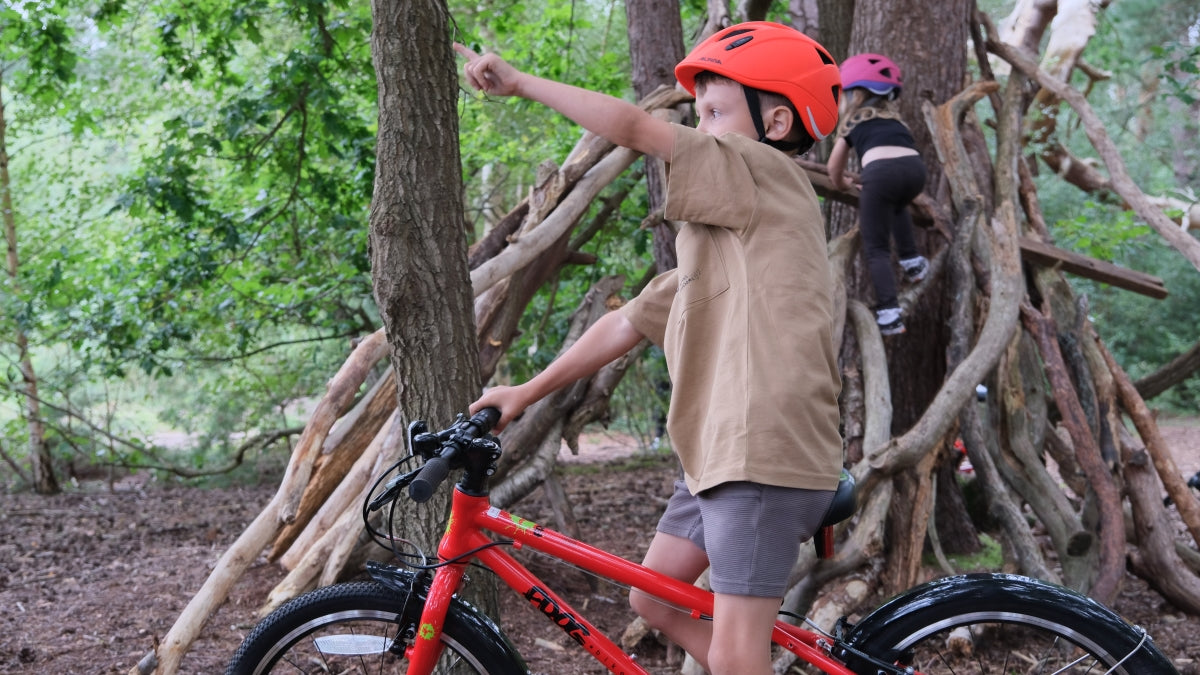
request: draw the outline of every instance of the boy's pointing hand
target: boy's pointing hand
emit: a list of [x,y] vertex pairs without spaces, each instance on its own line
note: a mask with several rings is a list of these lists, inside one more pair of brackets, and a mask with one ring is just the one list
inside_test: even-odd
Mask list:
[[518,95],[517,82],[522,73],[495,54],[487,53],[480,55],[464,45],[456,42],[452,45],[456,52],[467,59],[464,72],[469,84],[476,89],[481,90],[488,95],[505,96]]

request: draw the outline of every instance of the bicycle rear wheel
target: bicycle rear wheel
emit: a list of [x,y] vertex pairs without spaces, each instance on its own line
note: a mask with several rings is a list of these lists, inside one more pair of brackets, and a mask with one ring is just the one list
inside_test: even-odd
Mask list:
[[[1097,602],[1068,589],[1017,576],[985,574],[954,577],[932,582],[897,597],[858,623],[846,638],[844,643],[885,662],[911,666],[924,675],[996,673],[1108,673],[1132,675],[1178,673],[1171,663],[1156,647],[1145,632],[1124,622],[1118,615]],[[861,672],[875,672],[863,662],[857,666]]]
[[[413,601],[379,583],[364,581],[325,587],[300,596],[280,607],[256,626],[243,642],[226,671],[226,675],[256,675],[267,673],[404,674],[408,668],[404,647],[419,617],[422,603]],[[444,650],[435,672],[441,674],[512,675],[527,673],[525,666],[498,633],[483,625],[476,615],[457,608],[448,614],[442,635]]]

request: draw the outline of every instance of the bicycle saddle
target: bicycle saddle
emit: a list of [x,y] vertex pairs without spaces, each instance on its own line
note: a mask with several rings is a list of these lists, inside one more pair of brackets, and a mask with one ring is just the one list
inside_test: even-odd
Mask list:
[[820,526],[828,528],[853,516],[857,509],[856,486],[855,480],[849,472],[843,469],[834,496]]
[[818,530],[813,538],[818,558],[826,559],[834,556],[834,525],[853,516],[857,509],[856,484],[851,474],[843,468],[834,496]]

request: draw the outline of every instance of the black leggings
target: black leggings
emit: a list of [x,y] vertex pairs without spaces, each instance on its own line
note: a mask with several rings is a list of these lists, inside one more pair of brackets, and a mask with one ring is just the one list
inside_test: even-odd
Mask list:
[[907,207],[922,191],[926,178],[925,164],[917,154],[898,158],[880,159],[871,162],[861,171],[860,226],[864,254],[868,273],[875,291],[877,308],[898,307],[895,277],[891,265],[891,238],[895,239],[898,257],[903,260],[919,256],[913,236],[911,217]]

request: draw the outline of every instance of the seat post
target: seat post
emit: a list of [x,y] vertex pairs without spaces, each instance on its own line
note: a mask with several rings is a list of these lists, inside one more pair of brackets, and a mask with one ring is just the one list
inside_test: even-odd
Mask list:
[[818,531],[814,537],[814,542],[816,549],[816,554],[819,559],[828,559],[833,557],[834,553],[834,528],[831,526],[822,526]]

